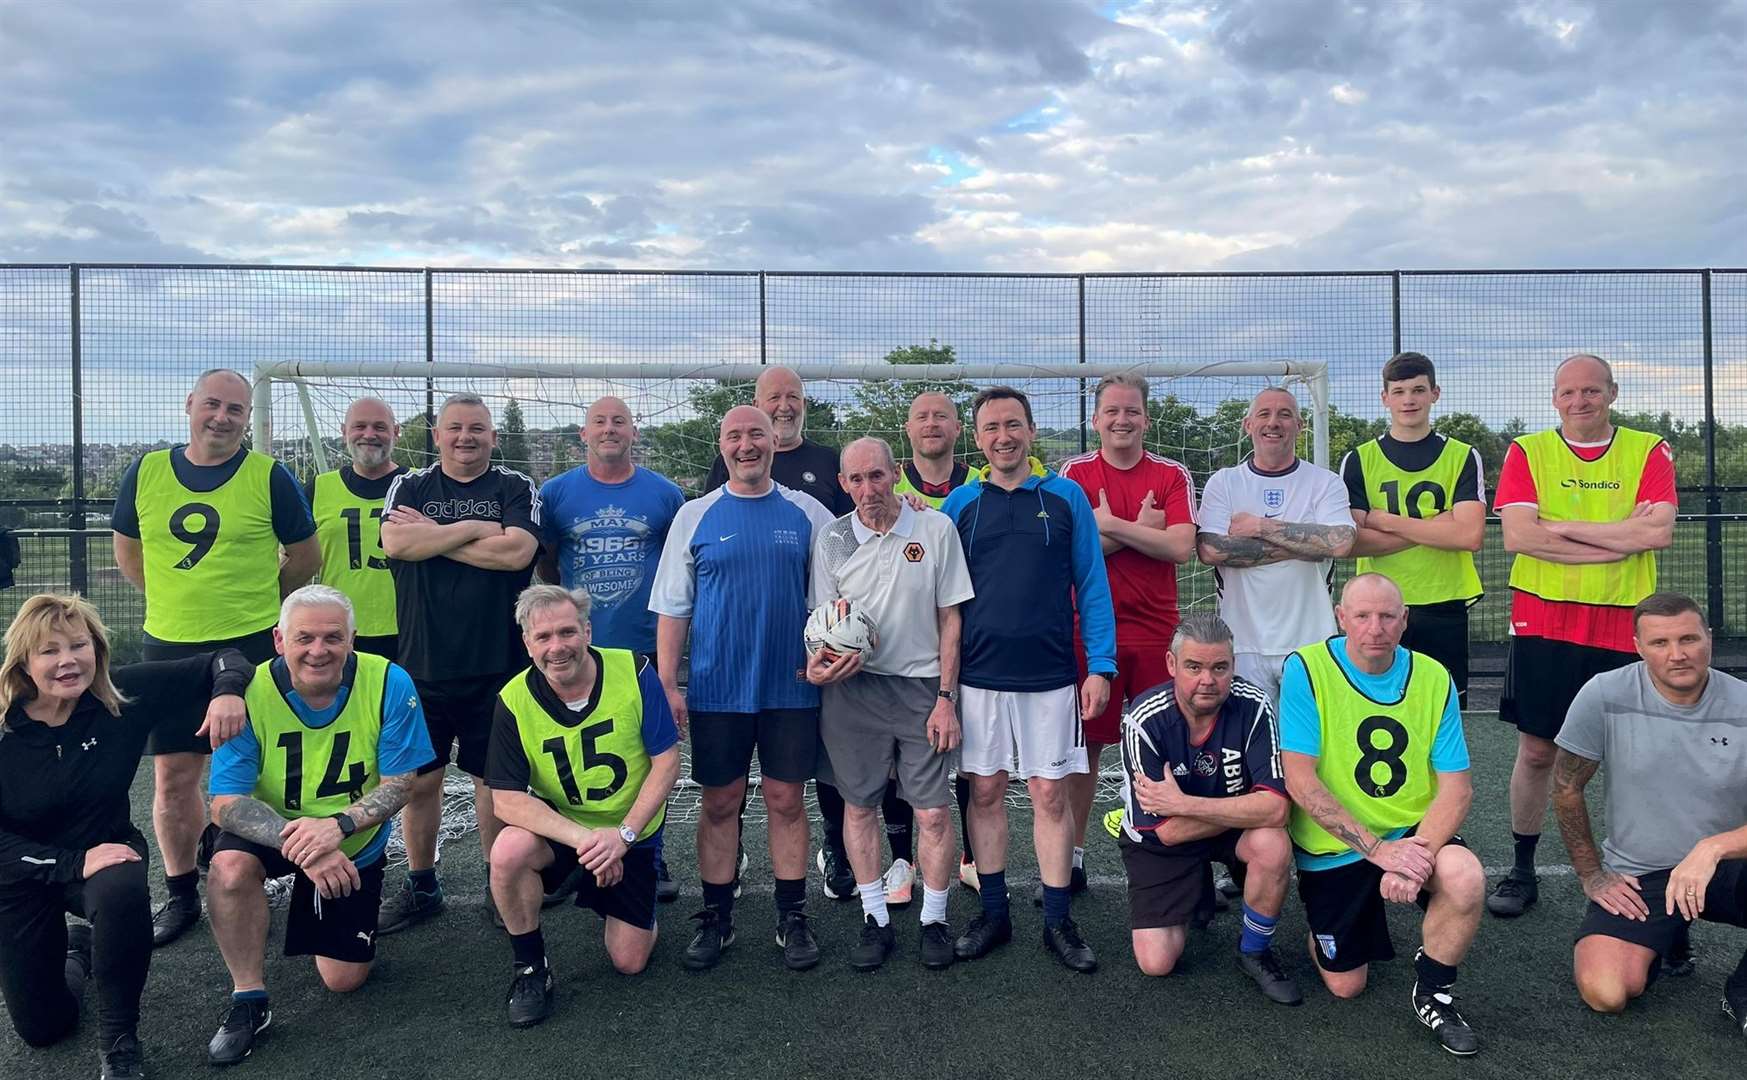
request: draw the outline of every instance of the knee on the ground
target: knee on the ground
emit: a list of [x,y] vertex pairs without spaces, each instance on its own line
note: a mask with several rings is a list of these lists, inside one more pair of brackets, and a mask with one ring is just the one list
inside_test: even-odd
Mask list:
[[76,1006],[69,1015],[38,1019],[25,1019],[15,1018],[15,1029],[21,1040],[32,1048],[41,1049],[51,1046],[67,1038],[77,1026],[78,1012]]
[[1615,1014],[1623,1012],[1632,999],[1640,995],[1644,989],[1643,980],[1633,980],[1618,972],[1580,972],[1576,979],[1577,989],[1584,1003],[1593,1011],[1605,1014]]
[[638,975],[647,968],[650,956],[649,952],[645,950],[625,950],[617,953],[609,950],[609,958],[615,970],[621,975]]
[[1337,973],[1320,971],[1325,987],[1333,997],[1344,1000],[1351,1000],[1361,995],[1367,987],[1367,972],[1362,970],[1355,972],[1343,972]]
[[337,993],[350,993],[362,987],[367,980],[371,970],[371,963],[355,963],[341,962],[317,963],[317,969],[322,982],[329,991]]
[[1171,974],[1180,958],[1181,949],[1174,950],[1164,947],[1135,949],[1135,957],[1138,968],[1145,975],[1153,977],[1163,977]]

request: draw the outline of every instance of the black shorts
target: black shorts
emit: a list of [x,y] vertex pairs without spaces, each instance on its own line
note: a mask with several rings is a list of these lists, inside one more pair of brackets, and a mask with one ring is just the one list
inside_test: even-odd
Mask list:
[[[1639,876],[1641,896],[1649,911],[1647,920],[1640,921],[1611,914],[1593,901],[1589,902],[1576,935],[1577,940],[1594,935],[1606,936],[1648,948],[1660,959],[1664,959],[1690,926],[1678,912],[1671,916],[1666,913],[1666,887],[1671,870],[1663,870]],[[1747,860],[1736,859],[1720,861],[1705,894],[1703,920],[1747,928]],[[1649,975],[1652,981],[1659,972],[1660,963],[1650,965]]]
[[1523,733],[1551,740],[1558,735],[1577,692],[1594,676],[1638,661],[1636,654],[1536,637],[1512,636],[1499,710],[1499,719],[1514,725]]
[[546,837],[546,842],[553,856],[553,863],[540,872],[544,891],[550,895],[574,876],[576,884],[575,905],[593,910],[603,918],[613,918],[637,928],[647,930],[655,927],[657,874],[656,859],[659,832],[629,849],[622,860],[624,874],[616,885],[603,889],[596,884],[593,873],[581,867],[575,849]]
[[[206,642],[185,643],[160,641],[147,635],[143,638],[141,658],[146,661],[174,660],[230,648],[240,650],[251,663],[258,665],[274,658],[277,654],[273,639],[272,626],[237,638]],[[204,736],[196,736],[193,729],[183,732],[154,728],[148,737],[145,754],[193,753],[211,755],[210,741]]]
[[702,787],[723,787],[747,778],[755,749],[763,778],[800,784],[815,777],[822,750],[819,734],[819,713],[817,709],[770,709],[755,713],[694,712],[689,716],[692,747],[692,778]]
[[1453,600],[1410,607],[1407,625],[1400,642],[1403,646],[1426,655],[1442,664],[1449,672],[1457,689],[1461,706],[1466,707],[1469,676],[1469,622],[1467,601]]
[[510,677],[497,675],[453,680],[414,680],[423,708],[435,758],[417,771],[422,775],[441,770],[449,763],[452,746],[459,745],[453,760],[462,771],[476,778],[484,777],[490,736],[498,694]]
[[347,897],[320,898],[312,881],[278,851],[210,826],[202,840],[210,852],[239,851],[257,857],[269,878],[295,875],[287,919],[284,952],[286,956],[314,955],[350,963],[367,963],[373,960],[386,859],[378,858],[371,866],[358,869],[362,886]]
[[382,657],[392,662],[398,661],[398,633],[389,635],[371,636],[358,635],[354,641],[354,650]]
[[[1375,961],[1390,961],[1395,955],[1387,921],[1387,904],[1378,889],[1384,872],[1374,864],[1363,859],[1334,868],[1310,871],[1299,869],[1298,876],[1300,897],[1313,940],[1313,954],[1321,969],[1331,972],[1350,972]],[[1430,893],[1422,889],[1416,901],[1422,911],[1429,905]],[[1452,837],[1449,844],[1467,847],[1461,836]]]
[[1119,843],[1127,878],[1131,930],[1185,926],[1197,912],[1206,912],[1213,907],[1211,862],[1218,861],[1235,868],[1240,864],[1235,850],[1244,830],[1232,829],[1198,843],[1196,854],[1180,854],[1122,838]]

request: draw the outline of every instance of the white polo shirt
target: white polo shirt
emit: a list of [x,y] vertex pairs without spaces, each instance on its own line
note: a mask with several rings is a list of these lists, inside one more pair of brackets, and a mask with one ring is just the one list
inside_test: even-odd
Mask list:
[[[1336,633],[1330,591],[1333,561],[1288,560],[1254,567],[1215,567],[1219,614],[1233,631],[1235,651],[1281,655]],[[1351,527],[1353,523],[1346,486],[1334,472],[1297,458],[1291,467],[1279,475],[1257,471],[1250,460],[1217,471],[1205,484],[1197,525],[1200,532],[1227,535],[1232,515],[1241,512],[1295,523]]]
[[892,530],[882,535],[866,527],[855,512],[838,518],[817,533],[812,564],[812,591],[815,604],[844,597],[871,617],[879,631],[879,645],[863,662],[863,671],[907,678],[937,677],[941,673],[938,610],[972,599],[974,592],[957,531],[950,518],[934,509],[915,511],[904,501]]

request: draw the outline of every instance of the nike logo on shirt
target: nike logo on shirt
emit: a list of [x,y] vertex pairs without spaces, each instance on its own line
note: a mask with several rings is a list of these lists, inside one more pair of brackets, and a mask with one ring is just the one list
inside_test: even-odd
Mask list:
[[718,537],[718,542],[725,542],[733,538],[737,533],[733,534],[730,534]]

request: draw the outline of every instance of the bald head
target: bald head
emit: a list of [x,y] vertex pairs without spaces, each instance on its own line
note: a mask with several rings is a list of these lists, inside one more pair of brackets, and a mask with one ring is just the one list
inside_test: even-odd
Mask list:
[[905,425],[905,432],[915,457],[929,461],[940,461],[952,458],[962,431],[962,425],[956,405],[946,394],[935,391],[925,391],[914,398],[910,406]]
[[1344,584],[1341,593],[1341,604],[1356,602],[1360,599],[1399,606],[1404,606],[1403,596],[1397,584],[1387,575],[1376,572],[1367,572],[1356,575]]
[[1356,575],[1345,584],[1335,613],[1341,630],[1346,636],[1345,648],[1349,659],[1359,668],[1372,674],[1382,674],[1394,664],[1397,649],[1407,626],[1408,615],[1400,590],[1392,580],[1383,574],[1373,572]]
[[760,494],[766,489],[774,454],[774,440],[771,420],[762,410],[754,406],[745,405],[732,408],[724,415],[719,428],[719,450],[727,470],[730,488],[741,494]]
[[626,403],[618,397],[609,395],[597,399],[586,411],[581,438],[588,451],[588,466],[591,473],[607,473],[596,479],[612,479],[629,470],[630,457],[637,435],[634,419]]
[[390,407],[378,397],[357,398],[348,408],[344,420],[342,437],[355,471],[367,478],[375,478],[388,470],[400,430]]
[[1296,398],[1285,389],[1273,387],[1256,394],[1242,424],[1254,447],[1254,459],[1257,467],[1269,471],[1278,471],[1289,467],[1296,454],[1297,439],[1302,429],[1302,421]]
[[890,445],[883,439],[871,436],[854,439],[841,453],[841,467],[844,474],[865,471],[871,466],[882,465],[889,471],[896,473],[895,456]]
[[1555,371],[1553,403],[1561,419],[1561,427],[1566,437],[1577,442],[1604,442],[1611,437],[1611,407],[1617,398],[1618,390],[1610,364],[1591,354],[1576,354],[1562,361]]
[[185,411],[190,423],[189,446],[193,463],[200,465],[217,465],[229,460],[239,449],[247,429],[252,406],[250,384],[242,375],[228,369],[211,369],[201,374],[185,401]]
[[802,440],[806,410],[804,390],[800,378],[792,369],[778,366],[768,368],[759,375],[755,387],[755,405],[770,417],[777,448],[787,450],[799,445]]
[[214,368],[203,372],[198,376],[192,392],[197,393],[212,389],[216,385],[227,385],[228,390],[241,390],[246,397],[250,391],[251,385],[248,379],[232,369]]

